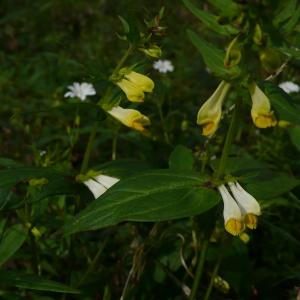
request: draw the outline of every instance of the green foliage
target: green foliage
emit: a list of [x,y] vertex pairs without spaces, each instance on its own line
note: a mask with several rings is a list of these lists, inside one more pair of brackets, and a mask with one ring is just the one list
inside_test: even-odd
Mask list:
[[194,31],[188,30],[187,33],[191,41],[201,54],[206,64],[211,71],[211,72],[220,77],[224,79],[228,77],[232,79],[238,76],[240,72],[239,67],[235,66],[229,69],[225,68],[224,66],[225,52],[219,49],[215,48],[215,47],[199,37]]
[[[297,0],[242,1],[238,0],[168,1],[141,1],[128,0],[110,1],[59,0],[37,1],[17,1],[3,0],[0,4],[0,88],[1,92],[0,223],[0,298],[5,300],[24,299],[34,300],[151,299],[212,299],[216,300],[281,299],[297,299],[300,274],[299,254],[300,172],[300,92],[279,89],[280,82],[291,81],[299,85],[300,6]],[[228,229],[226,209],[218,187],[236,181],[242,186],[248,207],[227,205],[237,231],[239,222],[249,227],[233,236]],[[254,98],[249,94],[256,81],[265,95]],[[214,93],[221,81],[230,84],[230,94],[221,89]],[[253,208],[246,192],[255,198],[262,214]],[[200,125],[195,122],[201,106],[205,112]],[[80,88],[80,83],[86,83],[87,96]],[[234,201],[242,201],[233,192]]]
[[216,205],[219,201],[219,196],[216,192],[205,187],[207,183],[207,178],[201,178],[200,174],[189,172],[181,172],[173,170],[157,170],[138,174],[123,180],[107,191],[104,195],[93,202],[67,225],[65,231],[68,234],[80,231],[93,230],[117,224],[123,221],[142,221],[149,222],[170,220],[199,214],[204,212]]

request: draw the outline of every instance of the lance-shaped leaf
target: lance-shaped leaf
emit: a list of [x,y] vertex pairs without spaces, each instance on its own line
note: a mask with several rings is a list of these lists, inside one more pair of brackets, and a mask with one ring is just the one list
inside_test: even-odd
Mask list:
[[265,81],[260,83],[260,84],[264,89],[265,94],[267,95],[270,100],[272,105],[279,116],[278,120],[282,120],[290,122],[295,124],[299,124],[300,126],[300,107],[296,106],[292,98],[280,88],[272,83]]
[[208,12],[199,9],[193,4],[188,0],[183,0],[183,2],[188,9],[204,24],[210,29],[222,35],[228,36],[239,33],[238,32],[238,30],[230,25],[222,25],[218,23],[218,20],[216,16]]
[[77,294],[81,292],[78,290],[58,282],[51,280],[45,279],[33,274],[27,274],[23,272],[11,271],[0,271],[0,280],[2,285],[12,286],[20,288],[35,290],[43,291],[47,291],[63,293],[68,293]]
[[72,219],[65,227],[65,233],[69,234],[81,231],[93,230],[117,224],[123,221],[162,221],[169,220],[191,216],[203,213],[213,207],[219,202],[220,198],[219,194],[211,188],[207,188],[207,178],[202,177],[197,173],[191,171],[185,172],[181,172],[173,170],[154,170],[137,174],[119,182],[111,188],[99,198],[93,202],[84,210]]
[[26,239],[27,235],[27,230],[24,229],[22,225],[18,224],[16,224],[9,228],[5,231],[0,243],[0,265],[1,265],[14,255],[14,254],[22,245]]
[[234,66],[229,68],[225,68],[224,65],[225,52],[215,47],[201,38],[196,33],[191,30],[187,30],[187,34],[191,41],[198,50],[202,56],[204,61],[207,66],[211,71],[213,73],[217,76],[227,80],[237,77],[241,72],[239,66]]
[[221,15],[231,17],[237,16],[240,12],[240,8],[238,4],[231,0],[208,0],[213,6],[219,10]]

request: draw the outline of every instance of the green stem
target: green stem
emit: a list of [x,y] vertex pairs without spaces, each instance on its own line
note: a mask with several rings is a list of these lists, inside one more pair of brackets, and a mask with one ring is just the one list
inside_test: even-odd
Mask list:
[[208,242],[209,243],[207,239],[206,238],[203,242],[201,253],[198,262],[196,272],[190,296],[189,295],[189,300],[194,300],[199,286],[200,281],[202,276],[205,259],[208,246]]
[[98,124],[98,123],[99,122],[95,121],[94,125],[90,134],[87,146],[85,151],[84,156],[82,163],[80,172],[83,174],[84,173],[85,173],[88,167],[91,151],[93,146],[93,142],[96,135]]
[[[98,127],[97,121],[96,120],[93,128],[90,134],[89,139],[84,156],[81,168],[81,173],[83,173],[87,170],[89,161],[94,139],[97,131],[97,127]],[[118,72],[134,49],[133,45],[129,45],[128,49],[127,50],[119,61],[112,73],[112,76]],[[107,90],[105,94],[104,92],[104,98],[107,93]],[[99,104],[101,101],[100,99]]]
[[234,111],[229,128],[226,137],[225,142],[220,161],[218,168],[215,172],[215,176],[213,176],[217,179],[221,179],[220,178],[223,174],[224,173],[228,157],[230,152],[230,148],[234,138],[236,131],[237,126],[238,114],[239,103],[237,102],[236,107],[235,105]]
[[82,285],[86,279],[88,275],[92,273],[94,271],[97,264],[104,248],[107,242],[107,240],[105,240],[99,248],[97,252],[92,261],[87,270],[80,279],[75,286],[75,288],[76,288]]
[[213,271],[212,276],[210,281],[209,286],[207,290],[203,300],[208,300],[210,296],[213,286],[215,277],[216,277],[220,266],[220,264],[222,260],[222,252],[221,252],[222,250],[220,249],[220,253],[216,264]]
[[115,68],[112,73],[112,75],[116,74],[121,68],[129,56],[132,52],[134,48],[133,45],[130,44],[127,50],[124,54],[122,58],[120,60]]
[[165,122],[162,110],[162,107],[160,103],[157,103],[157,107],[158,109],[159,115],[161,122],[162,127],[165,141],[168,144],[170,144],[170,141],[168,133],[166,129]]

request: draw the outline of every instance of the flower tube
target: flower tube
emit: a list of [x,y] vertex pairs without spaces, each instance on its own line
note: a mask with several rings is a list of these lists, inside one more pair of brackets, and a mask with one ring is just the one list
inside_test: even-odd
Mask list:
[[261,213],[260,205],[254,197],[243,189],[239,184],[238,182],[229,182],[228,184],[233,195],[241,209],[242,213],[244,217],[244,221],[247,227],[251,229],[255,229],[257,226],[257,218]]
[[215,133],[218,127],[221,117],[222,111],[222,104],[227,93],[230,87],[230,84],[224,81],[222,81],[217,88],[213,94],[201,107],[198,112],[197,119],[197,124],[202,126],[202,134],[205,136],[210,136]]
[[107,112],[116,119],[126,126],[137,130],[142,132],[146,130],[143,126],[150,125],[150,121],[148,117],[142,114],[138,111],[133,109],[125,109],[119,106],[117,106],[108,111]]
[[255,83],[252,83],[249,87],[250,94],[252,99],[252,104],[251,113],[252,119],[255,125],[259,128],[266,128],[274,126],[278,123],[277,122],[273,111],[271,111],[271,107],[270,100]]
[[223,215],[224,219],[224,224],[226,231],[235,236],[240,234],[244,229],[244,225],[242,219],[242,214],[240,209],[238,205],[225,186],[226,185],[219,185],[218,189],[222,197],[224,205]]

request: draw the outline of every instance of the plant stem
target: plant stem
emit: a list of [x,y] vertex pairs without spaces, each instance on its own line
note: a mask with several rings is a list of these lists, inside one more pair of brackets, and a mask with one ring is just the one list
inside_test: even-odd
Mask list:
[[194,300],[199,286],[200,281],[202,276],[205,259],[208,245],[208,240],[206,239],[204,239],[200,256],[198,262],[195,277],[192,288],[191,293],[189,297],[189,300]]
[[157,107],[158,109],[159,115],[161,122],[162,127],[165,141],[168,144],[170,144],[170,141],[168,133],[166,129],[164,117],[163,115],[161,103],[157,103]]
[[89,162],[91,150],[92,150],[93,142],[96,135],[98,124],[98,123],[99,122],[95,121],[94,125],[90,134],[88,142],[84,156],[82,163],[80,172],[83,174],[87,170]]
[[75,286],[75,288],[79,287],[86,279],[89,274],[93,272],[97,264],[101,254],[107,242],[107,240],[105,240],[99,248],[97,252],[92,261],[87,270],[80,279]]
[[132,52],[134,48],[132,44],[130,44],[127,50],[124,54],[123,57],[122,57],[113,71],[112,74],[113,75],[120,70],[124,63]]
[[226,137],[225,142],[220,161],[218,168],[215,172],[215,176],[213,176],[217,179],[221,179],[220,178],[223,174],[224,173],[228,157],[230,152],[230,148],[234,138],[236,131],[237,124],[239,103],[237,102],[236,107],[235,105],[234,111],[229,128]]
[[222,253],[221,250],[216,264],[213,270],[212,276],[210,281],[209,286],[207,290],[203,300],[208,300],[210,296],[214,282],[214,280],[218,272],[220,265],[220,264],[222,260]]

